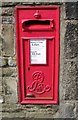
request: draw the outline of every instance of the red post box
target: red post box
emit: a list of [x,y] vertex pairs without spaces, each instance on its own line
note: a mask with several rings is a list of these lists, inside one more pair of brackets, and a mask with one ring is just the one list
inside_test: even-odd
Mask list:
[[19,85],[18,93],[19,91],[19,100],[21,104],[57,104],[58,102],[58,76],[59,56],[59,7],[57,6],[44,6],[28,7],[18,6],[20,7],[16,7],[16,38],[17,56],[18,70],[19,82],[18,87]]

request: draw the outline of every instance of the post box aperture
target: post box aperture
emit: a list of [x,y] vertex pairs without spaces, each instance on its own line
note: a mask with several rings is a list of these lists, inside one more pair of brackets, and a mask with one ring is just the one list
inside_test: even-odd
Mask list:
[[17,56],[18,76],[19,80],[18,84],[18,88],[19,100],[21,104],[57,104],[58,102],[58,76],[59,56],[59,7],[57,6],[44,6],[28,7],[18,6],[20,7],[16,7],[16,48]]

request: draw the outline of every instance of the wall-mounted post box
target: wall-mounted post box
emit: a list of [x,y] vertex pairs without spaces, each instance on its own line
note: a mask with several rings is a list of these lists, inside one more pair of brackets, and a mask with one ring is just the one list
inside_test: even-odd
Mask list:
[[21,104],[57,104],[58,102],[58,75],[59,55],[59,7],[57,6],[43,6],[29,7],[21,6],[16,8],[16,38],[17,56],[18,70],[19,82],[18,87],[19,85],[18,93],[19,91],[19,100]]

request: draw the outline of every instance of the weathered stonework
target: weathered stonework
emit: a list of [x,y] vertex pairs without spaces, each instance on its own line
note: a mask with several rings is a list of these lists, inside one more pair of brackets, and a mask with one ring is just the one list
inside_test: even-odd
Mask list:
[[3,77],[3,88],[4,86],[3,90],[5,97],[3,95],[5,103],[8,103],[6,104],[11,103],[17,103],[17,80],[13,77]]
[[78,100],[78,76],[76,79],[76,100]]
[[17,71],[16,67],[4,67],[2,70],[2,76],[5,77],[17,77]]
[[66,19],[70,20],[77,19],[78,21],[78,13],[77,15],[78,11],[78,3],[76,2],[68,2],[65,4],[66,6],[65,5],[66,9]]
[[6,66],[8,61],[6,57],[4,57],[0,56],[0,67]]
[[[0,37],[0,56],[2,56],[2,50],[3,46],[2,43],[3,40],[1,36]],[[0,28],[1,28],[1,27],[0,26]],[[1,33],[1,32],[0,31],[0,33]]]
[[2,16],[9,16],[14,15],[13,11],[14,11],[13,7],[6,7],[4,8],[3,6],[2,11]]
[[78,100],[76,103],[76,107],[75,112],[76,110],[76,116],[78,120]]
[[[71,120],[73,120],[76,118],[78,119],[78,71],[78,20],[77,22],[78,16],[78,3],[73,3],[75,2],[69,3],[58,3],[46,0],[41,1],[43,0],[36,1],[38,0],[32,0],[30,3],[29,0],[26,0],[26,2],[2,2],[2,12],[0,17],[2,17],[2,23],[0,26],[2,27],[1,31],[0,40],[0,95],[2,95],[3,104],[2,107],[2,120],[26,120],[24,119],[33,120],[39,118],[44,118],[48,120],[48,118],[53,120],[57,118],[57,120],[63,119],[67,118],[65,119],[71,118]],[[32,6],[41,5],[59,5],[60,7],[60,57],[59,76],[59,104],[57,105],[29,105],[31,104],[25,105],[20,105],[18,101],[18,78],[16,57],[15,40],[16,33],[15,32],[15,14],[14,9],[15,11],[15,6],[19,6],[18,5]]]
[[2,27],[3,43],[3,56],[13,56],[14,50],[14,26],[11,24],[3,24]]
[[65,77],[63,81],[65,92],[65,100],[72,100],[70,99],[75,100],[76,100],[77,95],[78,96],[76,92],[76,82],[77,76],[77,72],[76,59],[73,60],[69,61],[71,60],[68,61],[67,59],[64,65],[64,73]]
[[14,17],[12,16],[4,16],[2,17],[2,21],[3,25],[5,23],[11,24],[14,23]]
[[65,44],[64,43],[65,47],[64,46],[65,50],[65,58],[67,59],[71,59],[75,57],[77,57],[78,53],[78,39],[77,41],[78,37],[78,25],[77,21],[74,23],[68,22],[66,28],[65,41],[64,40]]

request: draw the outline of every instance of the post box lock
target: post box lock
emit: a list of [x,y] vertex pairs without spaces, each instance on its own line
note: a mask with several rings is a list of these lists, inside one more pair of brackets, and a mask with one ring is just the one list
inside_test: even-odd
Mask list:
[[57,6],[44,6],[26,7],[20,6],[16,8],[16,38],[17,58],[18,68],[19,86],[19,100],[21,104],[57,104],[58,102],[58,87],[59,61],[59,7]]
[[28,71],[30,71],[30,67],[28,67]]

